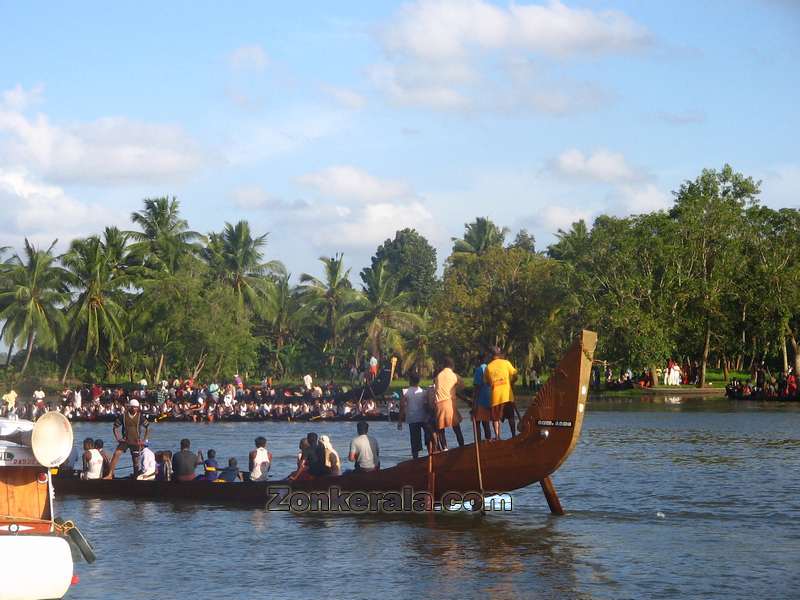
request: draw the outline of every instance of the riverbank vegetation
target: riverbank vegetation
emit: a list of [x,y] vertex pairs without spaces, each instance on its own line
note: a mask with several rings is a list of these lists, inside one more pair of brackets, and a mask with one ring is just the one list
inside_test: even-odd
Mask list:
[[601,334],[598,356],[617,368],[649,369],[670,359],[698,361],[704,382],[708,366],[749,371],[764,360],[778,369],[800,364],[800,211],[761,205],[759,183],[727,167],[706,171],[677,188],[672,209],[624,217],[600,215],[591,227],[581,220],[556,234],[556,242],[541,250],[525,229],[515,234],[482,216],[465,225],[463,237],[456,239],[439,278],[436,250],[416,230],[402,229],[376,249],[370,266],[355,274],[343,254],[321,257],[318,270],[292,279],[282,264],[269,259],[268,233],[252,232],[247,221],[228,223],[219,231],[200,234],[181,215],[177,198],[148,198],[132,217],[129,231],[110,227],[88,238],[72,240],[64,254],[26,242],[22,248],[3,249],[0,271],[0,332],[8,350],[3,373],[8,382],[34,377],[104,381],[155,381],[171,376],[229,380],[234,373],[282,378],[310,371],[321,377],[340,377],[368,354],[399,357],[399,370],[431,374],[436,358],[450,354],[464,373],[481,349],[502,345],[527,378],[550,367],[581,327],[595,329]]

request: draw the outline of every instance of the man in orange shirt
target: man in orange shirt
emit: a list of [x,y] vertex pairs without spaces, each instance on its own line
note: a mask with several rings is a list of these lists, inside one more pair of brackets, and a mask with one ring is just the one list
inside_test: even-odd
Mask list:
[[485,382],[491,386],[491,417],[496,439],[500,439],[501,420],[509,420],[512,438],[516,433],[516,428],[514,410],[514,399],[512,386],[517,377],[517,371],[511,363],[502,357],[502,350],[495,346],[492,350],[492,361],[487,365],[484,375]]

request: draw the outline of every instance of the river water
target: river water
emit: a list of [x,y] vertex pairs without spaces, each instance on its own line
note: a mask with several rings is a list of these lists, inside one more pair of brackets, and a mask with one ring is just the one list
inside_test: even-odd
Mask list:
[[[568,516],[551,517],[538,485],[512,493],[513,510],[480,516],[469,514],[401,516],[296,514],[247,509],[139,501],[58,498],[57,514],[76,521],[100,555],[94,565],[77,564],[80,581],[68,598],[99,599],[337,598],[709,598],[800,597],[800,405],[762,404],[676,397],[667,399],[591,400],[580,443],[553,479]],[[255,435],[266,435],[274,456],[274,474],[281,477],[291,471],[299,439],[311,430],[330,435],[341,456],[345,455],[355,427],[350,423],[310,424],[267,423],[197,424],[160,423],[151,428],[154,448],[175,448],[180,437],[190,437],[195,449],[215,448],[221,463],[233,455],[244,465]],[[388,423],[372,423],[370,431],[381,443],[384,466],[408,457],[408,433]],[[110,424],[74,424],[76,441],[88,436],[112,440]]]

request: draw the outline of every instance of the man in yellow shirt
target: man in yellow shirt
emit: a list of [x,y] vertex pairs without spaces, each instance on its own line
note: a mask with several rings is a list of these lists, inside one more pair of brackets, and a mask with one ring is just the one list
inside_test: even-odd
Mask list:
[[492,359],[487,366],[484,375],[485,382],[491,386],[491,417],[496,439],[500,439],[501,420],[509,420],[512,438],[516,433],[516,428],[514,410],[513,384],[516,379],[517,371],[511,363],[502,357],[502,350],[495,346],[492,350]]

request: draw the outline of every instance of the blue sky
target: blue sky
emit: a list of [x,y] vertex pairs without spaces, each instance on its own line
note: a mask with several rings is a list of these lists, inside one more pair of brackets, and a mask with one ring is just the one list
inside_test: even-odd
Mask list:
[[18,247],[25,236],[41,244],[96,232],[110,222],[124,227],[145,196],[176,195],[193,228],[205,233],[246,217],[257,232],[270,231],[268,258],[282,259],[292,273],[318,272],[316,257],[343,251],[355,274],[378,246],[398,228],[415,227],[431,240],[443,261],[466,222],[485,215],[512,229],[528,228],[544,248],[558,228],[605,213],[621,215],[667,207],[681,181],[724,163],[764,181],[762,200],[772,206],[800,206],[799,104],[800,4],[787,0],[733,0],[726,2],[491,2],[480,0],[420,0],[415,2],[285,3],[90,3],[0,2],[0,244]]

